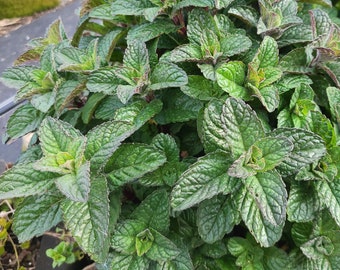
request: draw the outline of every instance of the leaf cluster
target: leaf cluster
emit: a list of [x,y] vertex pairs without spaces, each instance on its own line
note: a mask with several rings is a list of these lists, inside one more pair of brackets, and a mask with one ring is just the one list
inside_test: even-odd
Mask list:
[[261,0],[257,1],[209,0],[89,0],[83,6],[77,31],[71,39],[67,37],[60,21],[56,21],[48,29],[45,37],[31,42],[31,48],[18,59],[16,65],[3,72],[2,82],[18,89],[16,99],[28,101],[16,110],[7,123],[6,142],[33,133],[29,148],[21,156],[15,166],[0,177],[0,199],[23,198],[14,215],[13,228],[21,242],[40,235],[62,221],[81,249],[95,261],[98,269],[124,270],[135,269],[339,269],[340,227],[340,41],[339,19],[330,1]]

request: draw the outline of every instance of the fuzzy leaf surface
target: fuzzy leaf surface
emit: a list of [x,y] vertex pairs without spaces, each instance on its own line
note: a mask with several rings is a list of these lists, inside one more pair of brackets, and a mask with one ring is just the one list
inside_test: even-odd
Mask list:
[[26,198],[20,203],[16,209],[15,216],[13,224],[13,229],[20,242],[22,243],[42,234],[58,224],[62,219],[62,213],[60,207],[60,196],[55,195],[53,194],[48,193],[38,196],[30,196]]
[[278,136],[284,136],[288,138],[295,145],[291,153],[278,167],[279,172],[284,176],[290,175],[296,172],[301,168],[311,163],[320,159],[325,154],[326,150],[323,140],[317,135],[309,131],[301,129],[291,128],[278,128],[271,133],[271,135]]
[[161,233],[165,233],[168,231],[170,224],[170,204],[169,197],[168,193],[164,190],[159,190],[154,192],[144,199],[140,205],[134,210],[130,217],[145,223],[148,228],[152,228],[156,230]]
[[131,181],[137,179],[147,173],[153,171],[162,165],[167,160],[163,153],[150,146],[142,144],[123,144],[118,148],[110,158],[107,163],[105,168],[105,172],[107,173],[108,177],[115,185],[119,186]]
[[213,152],[201,158],[187,169],[181,176],[172,192],[171,204],[174,209],[178,211],[186,209],[206,199],[208,199],[220,193],[226,192],[224,193],[230,192],[228,189],[228,182],[232,181],[226,172],[230,162],[227,154],[223,152]]
[[14,167],[4,173],[0,177],[0,183],[1,187],[0,194],[0,199],[5,199],[21,197],[25,197],[38,194],[44,194],[53,186],[54,182],[53,180],[60,176],[59,174],[48,172],[44,172],[38,171],[33,168],[32,164],[22,164]]
[[[66,226],[71,232],[73,236],[82,249],[91,256],[91,258],[99,262],[104,262],[108,253],[110,244],[109,239],[109,210],[108,189],[106,179],[102,177],[94,179],[91,184],[91,188],[87,202],[76,202],[69,200],[65,200],[62,204],[63,216]],[[102,247],[99,250],[98,247]]]
[[237,213],[233,209],[232,200],[231,202],[230,197],[222,196],[216,196],[212,198],[201,203],[199,206],[197,214],[197,222],[198,230],[199,234],[204,241],[211,244],[223,238],[225,234],[230,232],[233,228],[237,220]]

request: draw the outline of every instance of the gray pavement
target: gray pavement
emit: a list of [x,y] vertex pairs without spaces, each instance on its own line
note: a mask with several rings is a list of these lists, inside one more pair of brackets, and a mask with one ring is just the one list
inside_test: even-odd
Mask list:
[[[32,39],[44,36],[49,25],[59,18],[62,20],[65,30],[69,37],[72,36],[78,23],[79,18],[77,12],[81,4],[81,0],[73,0],[52,11],[46,13],[33,20],[30,24],[25,25],[5,36],[0,37],[0,74],[7,68],[12,66],[17,57],[19,56],[27,49],[26,44]],[[13,110],[0,116],[0,158],[9,162],[15,162],[21,150],[21,143],[20,140],[9,145],[3,145],[1,141],[2,136],[5,131],[5,124],[8,118],[13,111]],[[5,86],[0,82],[0,110],[12,102],[17,89],[12,89]]]

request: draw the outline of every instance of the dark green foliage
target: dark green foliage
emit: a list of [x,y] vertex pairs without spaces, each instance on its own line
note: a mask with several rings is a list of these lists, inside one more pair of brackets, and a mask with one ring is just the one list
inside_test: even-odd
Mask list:
[[16,139],[30,132],[36,133],[39,139],[36,146],[28,149],[19,163],[0,177],[0,198],[25,197],[15,214],[14,230],[23,241],[40,234],[62,220],[80,247],[96,262],[98,269],[179,269],[269,269],[340,269],[340,60],[340,32],[336,12],[329,1],[260,0],[256,1],[208,0],[183,1],[169,0],[86,1],[77,31],[71,41],[66,37],[61,22],[55,22],[47,32],[47,36],[32,43],[32,48],[18,59],[18,65],[37,58],[41,64],[34,66],[17,65],[3,72],[3,82],[18,89],[17,100],[27,99],[28,103],[17,110],[7,124],[7,140]]

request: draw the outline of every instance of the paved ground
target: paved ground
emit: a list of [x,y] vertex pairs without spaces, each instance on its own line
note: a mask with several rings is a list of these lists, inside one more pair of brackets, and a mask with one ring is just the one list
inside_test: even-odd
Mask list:
[[[32,20],[29,24],[23,26],[18,29],[0,37],[0,74],[8,67],[12,66],[17,57],[25,51],[27,42],[33,38],[42,37],[45,35],[46,29],[50,24],[59,18],[61,18],[68,36],[71,37],[74,32],[78,22],[78,17],[77,12],[81,4],[81,0],[62,0],[65,4]],[[11,110],[5,114],[0,115],[0,160],[2,159],[13,163],[17,158],[20,152],[21,146],[21,142],[16,142],[9,145],[3,145],[1,138],[5,130],[5,124],[11,112]],[[0,112],[6,104],[11,104],[13,97],[16,93],[16,89],[11,89],[5,86],[0,81]]]

